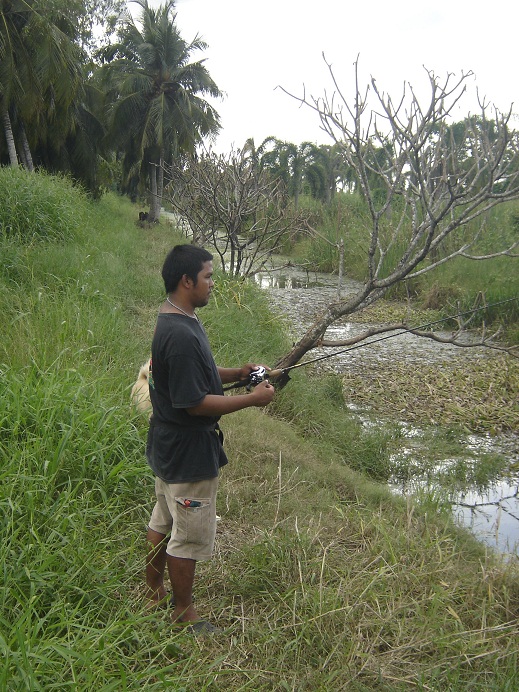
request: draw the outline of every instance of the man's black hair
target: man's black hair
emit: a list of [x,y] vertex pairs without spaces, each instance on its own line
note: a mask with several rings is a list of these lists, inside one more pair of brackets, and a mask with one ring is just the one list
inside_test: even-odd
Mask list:
[[198,273],[202,270],[204,262],[213,260],[213,255],[203,248],[193,245],[185,244],[175,246],[168,254],[163,264],[162,273],[165,289],[168,294],[176,290],[181,279],[185,274],[192,280],[196,286]]

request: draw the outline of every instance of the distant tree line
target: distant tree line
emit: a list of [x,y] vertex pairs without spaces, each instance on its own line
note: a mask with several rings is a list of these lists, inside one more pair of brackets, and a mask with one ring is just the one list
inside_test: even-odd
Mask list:
[[[218,112],[207,100],[223,96],[200,56],[207,46],[198,36],[188,43],[180,34],[176,21],[175,0],[168,0],[155,10],[144,0],[133,0],[139,11],[137,22],[131,17],[124,0],[0,0],[0,114],[3,133],[0,137],[0,164],[68,173],[96,197],[106,189],[116,189],[135,200],[148,199],[147,221],[158,220],[163,196],[165,170],[180,170],[192,160],[205,161],[200,144],[210,142],[221,128]],[[341,137],[326,145],[284,142],[271,135],[257,146],[252,138],[246,141],[239,154],[264,188],[266,178],[272,181],[278,204],[283,194],[297,211],[301,194],[308,195],[324,204],[330,204],[338,190],[360,193],[367,201],[383,204],[398,175],[410,189],[419,182],[412,164],[398,174],[393,165],[400,155],[390,134],[385,138],[377,135],[358,141],[354,161]],[[485,187],[486,182],[478,164],[483,140],[490,148],[501,141],[498,121],[473,115],[456,124],[431,120],[420,135],[431,151],[448,150],[448,158],[430,159],[427,185],[431,188],[446,181],[455,186],[462,176],[465,185]],[[504,156],[515,157],[517,137],[511,133]],[[509,185],[506,176],[493,182],[493,193]],[[228,161],[237,163],[234,152]],[[213,164],[210,154],[207,159],[210,168]]]
[[205,100],[208,95],[218,97],[220,92],[202,60],[192,60],[193,53],[206,49],[206,44],[198,37],[189,43],[183,39],[177,26],[174,0],[167,0],[159,9],[152,9],[146,0],[135,0],[141,14],[135,22],[122,0],[0,0],[0,113],[3,135],[0,139],[0,164],[15,166],[22,165],[30,171],[40,167],[52,172],[65,172],[83,184],[95,197],[113,185],[134,199],[147,193],[150,203],[149,220],[158,218],[163,181],[163,163],[194,152],[200,141],[219,132],[219,113]]

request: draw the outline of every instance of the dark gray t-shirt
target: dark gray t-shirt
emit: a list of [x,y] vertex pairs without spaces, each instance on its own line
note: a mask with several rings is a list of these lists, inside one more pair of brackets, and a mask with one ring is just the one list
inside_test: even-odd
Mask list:
[[150,394],[153,410],[148,437],[146,455],[151,468],[158,477],[169,483],[192,482],[213,478],[218,475],[219,468],[228,462],[219,437],[215,430],[219,417],[192,416],[185,410],[200,403],[207,394],[223,395],[222,385],[205,330],[198,320],[174,313],[159,313],[152,343],[152,356],[150,370]]

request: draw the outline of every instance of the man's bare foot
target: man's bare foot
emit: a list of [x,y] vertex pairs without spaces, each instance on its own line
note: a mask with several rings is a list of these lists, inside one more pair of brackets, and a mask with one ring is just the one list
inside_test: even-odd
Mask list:
[[179,607],[175,603],[175,608],[171,616],[172,622],[176,624],[191,623],[200,620],[200,618],[196,610],[192,604],[187,607]]

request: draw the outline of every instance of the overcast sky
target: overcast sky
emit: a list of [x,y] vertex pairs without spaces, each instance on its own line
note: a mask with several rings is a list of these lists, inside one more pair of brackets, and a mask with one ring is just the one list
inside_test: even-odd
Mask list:
[[[322,54],[332,64],[341,89],[347,95],[354,95],[353,64],[359,55],[360,83],[365,86],[373,75],[378,86],[396,99],[401,93],[404,82],[410,82],[419,94],[425,95],[428,82],[423,65],[443,78],[449,72],[459,74],[472,70],[476,76],[470,83],[503,111],[515,101],[514,112],[519,113],[517,37],[519,22],[519,3],[513,0],[496,0],[482,4],[460,0],[438,0],[422,2],[411,0],[352,2],[345,0],[264,0],[258,3],[247,0],[176,0],[177,24],[184,39],[190,41],[198,34],[210,45],[204,54],[209,72],[226,97],[214,104],[220,114],[223,128],[215,147],[219,151],[228,151],[232,145],[240,148],[248,137],[253,137],[257,145],[269,135],[298,144],[304,141],[326,143],[330,141],[321,130],[317,115],[284,93],[278,85],[299,96],[305,91],[316,98],[334,90]],[[464,113],[476,110],[476,95],[468,95],[462,103]],[[162,4],[157,0],[149,0],[154,7]]]

